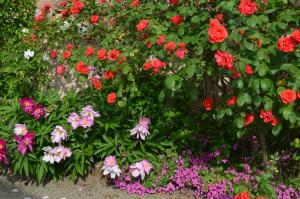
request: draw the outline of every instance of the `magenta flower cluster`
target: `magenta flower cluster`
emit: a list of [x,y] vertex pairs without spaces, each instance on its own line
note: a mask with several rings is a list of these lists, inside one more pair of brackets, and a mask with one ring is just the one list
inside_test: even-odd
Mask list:
[[20,104],[24,112],[28,113],[29,115],[34,117],[35,120],[39,120],[40,118],[44,117],[46,113],[45,112],[43,105],[35,103],[34,99],[30,98],[23,98],[20,100]]
[[0,139],[0,163],[8,164],[8,157],[7,159],[8,150],[6,144],[7,144],[6,140],[2,139]]
[[33,148],[35,135],[35,132],[29,132],[26,126],[27,125],[21,124],[16,124],[14,131],[15,140],[18,144],[17,151],[19,151],[23,157],[24,156],[29,148],[30,152],[33,152]]

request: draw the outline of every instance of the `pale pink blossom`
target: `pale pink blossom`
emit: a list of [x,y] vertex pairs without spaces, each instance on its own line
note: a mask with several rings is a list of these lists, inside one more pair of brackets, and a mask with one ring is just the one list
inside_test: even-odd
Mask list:
[[103,168],[102,166],[103,174],[106,175],[110,174],[110,177],[113,179],[117,177],[115,176],[120,176],[121,172],[117,163],[117,161],[115,157],[116,156],[109,156],[105,158]]
[[25,124],[17,124],[15,125],[14,134],[17,136],[24,136],[28,131],[28,130]]
[[51,137],[52,143],[60,143],[68,137],[68,135],[65,129],[61,126],[57,125],[54,130],[51,134]]
[[70,114],[68,118],[68,122],[70,123],[73,128],[73,129],[77,129],[79,125],[80,121],[80,118],[77,113],[74,112]]

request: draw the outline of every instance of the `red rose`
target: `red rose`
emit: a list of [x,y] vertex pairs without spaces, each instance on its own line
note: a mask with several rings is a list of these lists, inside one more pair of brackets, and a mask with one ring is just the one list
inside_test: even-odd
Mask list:
[[299,43],[300,43],[300,30],[299,29],[295,29],[292,33],[291,35],[296,42]]
[[86,48],[85,52],[86,56],[91,56],[94,52],[94,48],[90,47]]
[[175,53],[176,57],[181,58],[179,59],[184,59],[185,54],[186,50],[187,49],[178,48],[180,49],[177,49]]
[[71,14],[74,15],[78,15],[80,13],[80,9],[76,8],[78,7],[72,6],[70,9]]
[[107,55],[108,60],[115,61],[119,58],[120,54],[119,51],[114,49],[115,50],[112,50],[108,52],[108,57]]
[[93,25],[97,25],[99,18],[100,17],[96,15],[92,15],[90,19],[90,21]]
[[210,42],[213,43],[220,43],[224,41],[228,36],[228,33],[225,27],[220,24],[219,20],[216,19],[212,19],[209,25],[210,25],[210,27],[208,31],[209,39]]
[[260,118],[263,119],[264,122],[267,123],[272,121],[273,120],[273,116],[272,111],[265,111],[262,109],[260,114]]
[[259,47],[261,47],[263,43],[262,42],[260,39],[256,39],[256,42]]
[[166,44],[165,45],[165,49],[167,52],[167,54],[170,54],[172,50],[173,51],[176,47],[177,46],[176,43],[173,41],[171,41]]
[[136,27],[139,32],[143,32],[148,26],[149,25],[149,21],[144,19],[140,21],[139,24],[136,25]]
[[207,97],[203,102],[202,104],[205,110],[209,111],[213,109],[213,105],[214,101],[213,98]]
[[110,80],[110,79],[114,78],[115,75],[113,71],[109,70],[110,71],[105,72],[105,78],[106,80]]
[[246,64],[245,67],[245,73],[248,75],[252,75],[254,72],[252,68],[249,64]]
[[275,117],[273,117],[271,121],[271,125],[273,126],[277,126],[275,125],[279,124],[279,120]]
[[134,7],[140,6],[139,5],[139,0],[132,0],[131,6]]
[[67,43],[67,48],[71,50],[75,49],[74,48],[74,44],[70,43],[68,45]]
[[257,8],[256,7],[256,3],[251,1],[252,0],[241,0],[239,7],[239,10],[241,14],[246,15],[251,15],[256,12]]
[[[249,113],[249,115],[248,113],[244,119],[244,125],[245,127],[252,123],[253,122],[255,117],[254,116],[254,115]],[[246,193],[248,192],[244,192],[242,193]]]
[[160,71],[160,69],[165,67],[166,65],[166,63],[159,60],[159,59],[156,58],[152,60],[153,72],[156,73]]
[[110,104],[112,104],[116,102],[117,96],[115,92],[112,92],[108,94],[107,98],[107,102]]
[[178,25],[182,22],[182,16],[181,15],[178,15],[171,17],[170,20],[173,24]]
[[224,15],[222,14],[216,14],[214,18],[218,20],[219,20],[220,23],[223,23],[224,19]]
[[237,102],[236,96],[233,96],[227,100],[227,105],[230,107],[236,105],[236,100]]
[[288,36],[280,38],[278,41],[277,45],[279,50],[283,51],[284,52],[294,52],[296,50],[296,46],[297,47],[295,42],[292,36],[288,35]]
[[146,48],[150,49],[152,46],[152,44],[149,40],[146,44]]
[[62,17],[67,17],[69,13],[69,11],[67,10],[61,10],[61,13]]
[[67,1],[63,0],[65,1],[61,1],[59,5],[63,7],[65,7],[67,5]]
[[232,70],[233,68],[234,57],[230,54],[224,51],[221,51],[217,50],[216,54],[215,52],[215,57],[217,65],[220,67],[225,68],[229,70]]
[[35,20],[37,23],[43,20],[44,18],[44,16],[39,14],[39,16],[38,14],[35,18]]
[[97,54],[97,58],[100,60],[104,60],[106,57],[106,50],[104,48],[100,48],[102,49],[98,50]]
[[64,52],[64,56],[63,54],[64,59],[69,59],[71,57],[72,53],[72,52],[67,50],[65,51]]
[[162,45],[165,41],[166,36],[164,35],[163,35],[159,37],[157,41],[157,45]]
[[63,75],[64,74],[66,69],[64,65],[58,65],[56,68],[56,74],[59,75]]
[[179,3],[179,0],[169,0],[169,2],[171,5],[175,5]]
[[291,89],[286,89],[280,93],[280,97],[282,102],[287,105],[288,104],[289,104],[295,101],[297,97],[295,92]]
[[52,50],[50,53],[50,55],[52,58],[56,58],[58,54],[56,50]]
[[87,67],[83,61],[81,61],[77,63],[76,68],[77,71],[82,74],[88,75],[89,71],[88,65]]
[[152,62],[146,62],[145,64],[144,62],[143,68],[144,70],[148,70],[152,68],[153,67]]
[[179,45],[180,48],[185,49],[186,45],[184,42],[180,42]]
[[100,81],[98,81],[100,80],[94,77],[91,78],[94,88],[100,91],[102,89],[102,85]]
[[232,69],[233,72],[231,78],[236,79],[240,77],[241,77],[241,75],[237,69],[235,68]]
[[300,98],[300,89],[297,93],[297,96],[299,100]]
[[148,34],[143,34],[143,38],[145,41],[148,37]]

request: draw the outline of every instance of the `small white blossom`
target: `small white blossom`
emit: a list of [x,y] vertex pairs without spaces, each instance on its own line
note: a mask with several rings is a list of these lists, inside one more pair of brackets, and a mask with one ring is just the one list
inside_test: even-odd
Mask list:
[[26,28],[23,28],[22,31],[22,32],[26,34],[30,31]]
[[27,59],[29,59],[33,57],[35,53],[33,52],[35,51],[28,50],[24,52],[24,57]]

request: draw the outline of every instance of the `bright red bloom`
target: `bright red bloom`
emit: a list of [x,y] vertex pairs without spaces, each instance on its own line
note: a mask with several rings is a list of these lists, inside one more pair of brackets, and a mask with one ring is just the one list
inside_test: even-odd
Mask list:
[[52,58],[56,58],[58,54],[56,50],[52,50],[50,53],[50,55]]
[[66,69],[64,65],[58,65],[56,68],[56,74],[59,75],[63,75],[64,74]]
[[165,67],[166,65],[166,63],[159,60],[159,59],[156,58],[152,60],[153,72],[156,73],[160,71],[160,69]]
[[209,97],[208,97],[204,99],[202,103],[203,106],[205,110],[210,111],[213,109],[213,105],[214,101],[213,98]]
[[134,7],[140,6],[139,5],[139,0],[132,0],[131,6]]
[[67,1],[66,0],[62,0],[64,1],[61,1],[59,5],[63,7],[65,7],[67,5]]
[[157,41],[157,45],[162,45],[165,41],[166,36],[164,35],[163,35],[159,37]]
[[108,57],[107,55],[108,60],[114,61],[118,61],[116,60],[118,59],[120,55],[119,51],[114,49],[115,50],[112,50],[108,52]]
[[152,44],[149,40],[146,44],[146,48],[150,49],[152,46]]
[[169,0],[169,2],[171,5],[175,5],[179,3],[179,0]]
[[291,35],[294,40],[298,43],[300,43],[300,30],[299,29],[295,29],[292,33]]
[[65,51],[64,52],[64,56],[63,54],[64,59],[68,59],[72,56],[72,52],[67,50]]
[[106,80],[110,80],[110,79],[114,78],[115,75],[113,71],[109,70],[110,71],[105,72],[105,78]]
[[254,72],[252,68],[249,64],[246,64],[245,67],[245,73],[248,75],[252,75]]
[[61,10],[61,13],[62,17],[67,17],[69,13],[69,11],[67,10]]
[[295,51],[297,46],[296,47],[296,42],[294,40],[292,36],[288,35],[288,36],[280,38],[278,41],[277,45],[279,50],[283,51],[284,52],[293,52]]
[[227,68],[225,69],[231,70],[235,67],[233,66],[234,58],[231,54],[230,54],[224,51],[221,51],[217,50],[216,54],[215,52],[215,57],[217,65],[222,68]]
[[70,43],[68,45],[67,43],[67,48],[71,50],[75,49],[74,48],[74,44]]
[[91,78],[94,88],[100,91],[102,89],[102,85],[99,79],[98,79],[94,77]]
[[297,96],[299,100],[300,98],[300,89],[297,93]]
[[147,27],[148,29],[149,21],[144,19],[140,21],[136,26],[136,27],[139,32],[143,32]]
[[185,54],[186,50],[187,49],[180,48],[178,49],[177,49],[175,53],[176,57],[181,58],[179,59],[184,59]]
[[112,92],[108,94],[107,98],[107,102],[108,104],[112,104],[116,102],[117,98],[117,96],[115,92]]
[[86,56],[91,56],[94,52],[94,48],[90,47],[87,47],[85,51]]
[[176,47],[177,46],[175,42],[173,41],[168,42],[166,45],[165,43],[165,47],[164,45],[166,52],[167,50],[167,54],[170,54]]
[[42,21],[44,18],[44,16],[40,14],[36,16],[35,19],[35,20],[37,23]]
[[90,18],[90,22],[94,25],[97,25],[99,18],[100,17],[96,15],[92,15]]
[[229,107],[237,105],[236,104],[236,100],[237,102],[236,96],[233,96],[227,100],[227,104]]
[[81,2],[79,1],[81,0],[73,0],[73,3],[71,8],[70,9],[72,15],[78,15],[83,8],[84,8],[84,4]]
[[220,23],[223,23],[224,19],[224,15],[222,14],[216,14],[214,18],[218,20],[219,20]]
[[291,89],[286,89],[279,94],[282,102],[287,105],[288,104],[289,104],[295,101],[297,97],[295,92]]
[[261,47],[263,44],[261,40],[260,39],[256,39],[256,42],[259,47]]
[[273,126],[277,126],[275,125],[279,124],[279,121],[274,115],[271,121],[271,125]]
[[97,54],[97,58],[100,60],[104,60],[106,57],[106,50],[104,48],[100,48],[102,49],[98,50]]
[[77,71],[82,74],[88,75],[89,71],[88,65],[87,67],[83,61],[81,61],[77,63],[76,68]]
[[152,68],[153,66],[152,62],[148,62],[144,63],[143,69],[146,70],[148,70]]
[[210,22],[210,27],[208,31],[209,39],[210,42],[213,43],[220,43],[224,41],[228,36],[228,33],[225,27],[221,25],[218,19],[212,19]]
[[260,114],[260,118],[263,119],[264,122],[267,123],[272,121],[273,120],[273,116],[272,111],[265,111],[262,109]]
[[[249,113],[249,115],[248,113],[244,119],[244,125],[245,127],[252,123],[253,122],[255,117],[254,116],[253,114]],[[243,195],[246,195],[244,194],[240,193]],[[242,192],[245,193],[247,192]]]
[[235,196],[235,199],[250,199],[250,193],[248,192],[242,192],[238,194]]
[[182,22],[182,16],[181,15],[178,15],[171,17],[170,20],[173,24],[178,25]]
[[231,78],[236,79],[241,77],[241,75],[239,71],[235,68],[232,69],[233,72]]
[[143,34],[143,38],[145,41],[148,37],[148,34]]
[[241,0],[239,7],[239,10],[241,14],[246,15],[251,15],[256,12],[257,9],[256,4],[256,3],[250,0]]

